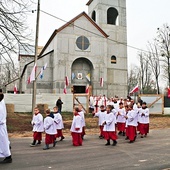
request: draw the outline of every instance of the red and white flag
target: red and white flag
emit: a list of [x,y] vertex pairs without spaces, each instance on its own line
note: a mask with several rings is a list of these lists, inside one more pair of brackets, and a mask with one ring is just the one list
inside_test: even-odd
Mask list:
[[68,76],[65,76],[65,85],[68,86],[69,86],[69,81]]
[[170,88],[167,89],[167,95],[169,99],[170,97]]
[[66,94],[67,94],[66,84],[65,83],[63,93]]
[[17,87],[15,83],[14,90],[14,94],[17,94],[17,90],[18,92]]
[[134,93],[139,91],[139,88],[137,84],[130,93]]
[[85,92],[88,94],[89,92],[89,83],[88,85],[87,83]]
[[36,63],[33,68],[29,77],[28,78],[27,83],[29,84],[33,81],[35,80],[36,68]]
[[103,87],[103,78],[100,78],[100,86]]

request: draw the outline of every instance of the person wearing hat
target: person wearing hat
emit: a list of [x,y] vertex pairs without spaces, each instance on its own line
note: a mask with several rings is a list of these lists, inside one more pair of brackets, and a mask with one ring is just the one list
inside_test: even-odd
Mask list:
[[7,111],[6,113],[6,108],[3,98],[4,100],[4,96],[1,90],[0,91],[0,158],[5,158],[4,160],[0,162],[0,164],[8,163],[12,163],[11,151],[10,150],[9,142],[7,130],[6,121]]
[[141,109],[139,113],[140,121],[140,130],[141,138],[146,137],[149,132],[149,109],[147,107],[146,102],[143,102],[142,105]]

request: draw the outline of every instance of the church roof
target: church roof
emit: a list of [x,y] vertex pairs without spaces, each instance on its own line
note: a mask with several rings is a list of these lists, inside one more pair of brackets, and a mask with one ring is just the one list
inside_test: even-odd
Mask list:
[[89,0],[86,5],[88,5],[89,6],[93,0]]
[[62,26],[58,29],[55,29],[53,33],[44,47],[39,55],[40,57],[53,39],[57,33],[58,33],[71,24],[75,21],[82,16],[84,16],[98,29],[103,35],[103,36],[107,38],[109,36],[95,23],[97,22],[95,22],[84,12],[81,13],[71,20]]

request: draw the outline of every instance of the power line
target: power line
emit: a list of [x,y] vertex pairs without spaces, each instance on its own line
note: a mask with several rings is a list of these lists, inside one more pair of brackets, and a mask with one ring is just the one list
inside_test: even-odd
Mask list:
[[[144,52],[148,53],[152,53],[150,51],[144,50],[137,47],[132,46],[127,44],[128,43],[123,43],[112,39],[108,37],[107,39],[118,44],[121,44],[130,48]],[[51,14],[42,10],[40,10],[41,12],[54,18],[66,23],[67,23],[69,22],[63,19],[53,15],[54,14]],[[74,24],[74,26],[80,29],[88,32],[97,36],[104,38],[102,35],[96,33],[81,27]]]

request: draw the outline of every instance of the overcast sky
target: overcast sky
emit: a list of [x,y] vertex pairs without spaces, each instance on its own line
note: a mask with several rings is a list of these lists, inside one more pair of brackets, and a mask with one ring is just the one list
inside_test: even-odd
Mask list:
[[[157,27],[162,27],[162,25],[166,23],[170,26],[170,0],[126,0],[127,10],[127,41],[128,45],[143,49],[146,49],[147,42],[152,40],[156,35]],[[88,14],[88,8],[85,4],[89,1],[87,0],[41,0],[41,4],[40,8],[44,11],[49,13],[66,21],[70,20],[79,14],[84,11]],[[44,46],[55,29],[66,23],[45,14],[41,12],[40,15],[39,45]],[[137,56],[138,50],[134,50],[133,48],[128,48],[128,65],[135,64],[138,62]],[[34,13],[28,20],[29,24],[34,31],[35,25],[36,13]]]

